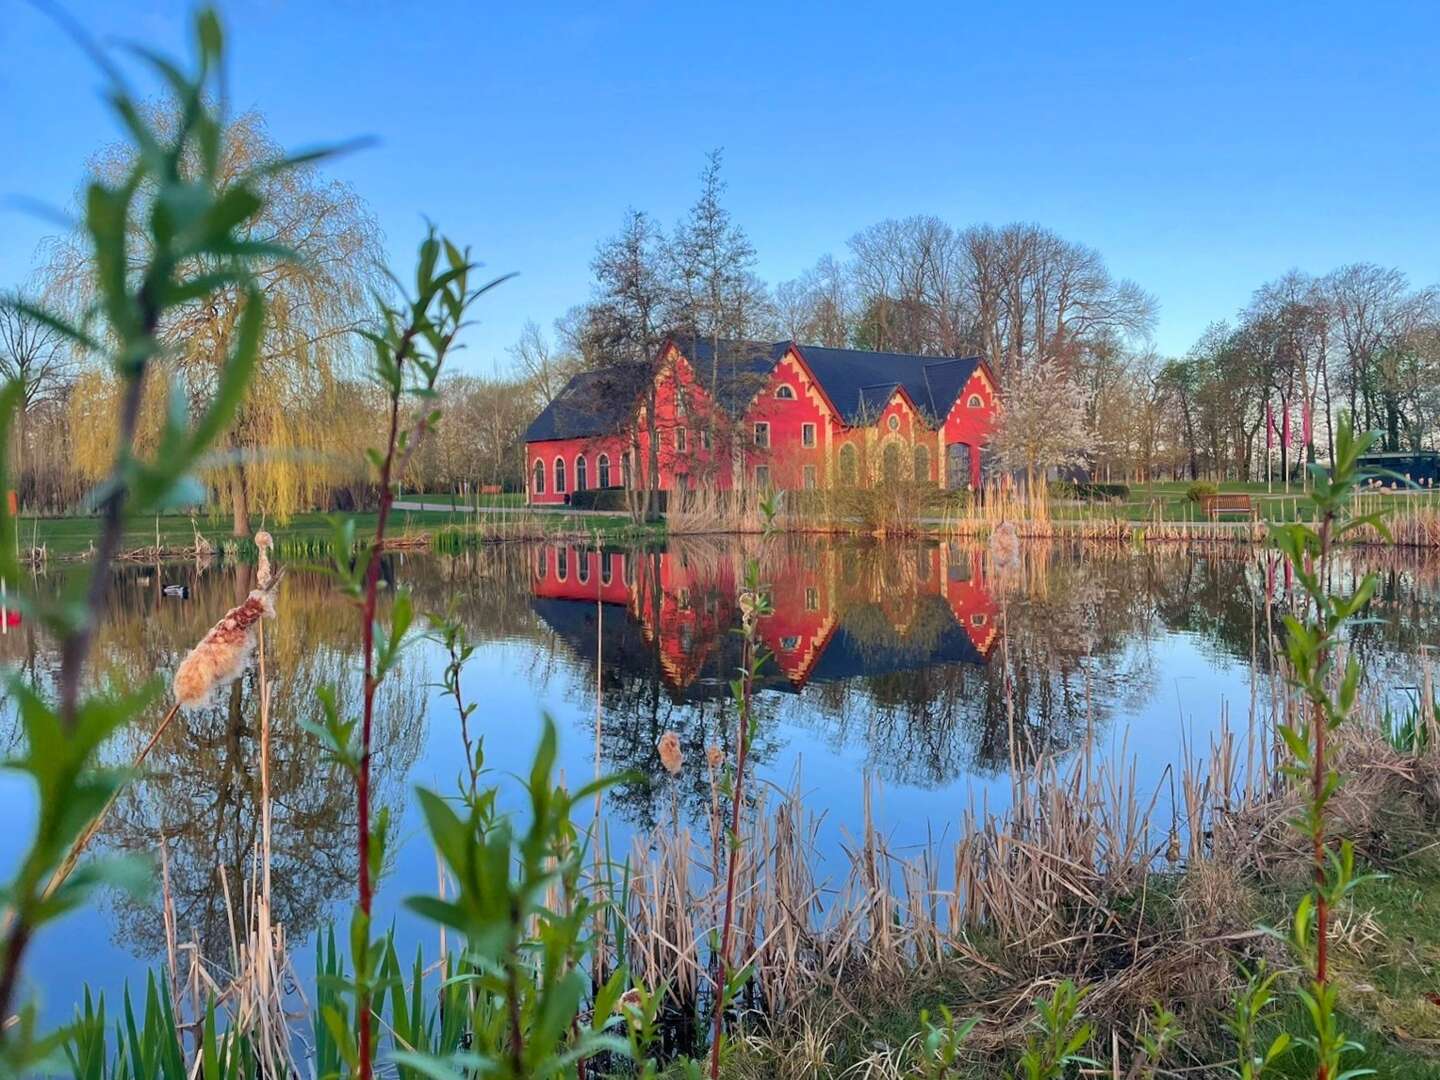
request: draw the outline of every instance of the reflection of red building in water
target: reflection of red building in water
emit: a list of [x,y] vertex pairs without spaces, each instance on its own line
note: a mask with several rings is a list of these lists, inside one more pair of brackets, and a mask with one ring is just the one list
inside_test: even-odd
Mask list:
[[[897,551],[861,546],[775,552],[763,565],[773,613],[760,620],[759,633],[773,657],[765,680],[774,687],[798,689],[810,684],[953,663],[985,664],[996,641],[998,608],[985,586],[981,552],[952,544]],[[738,659],[736,599],[743,555],[737,551],[687,547],[668,552],[611,552],[547,546],[533,553],[532,591],[537,612],[584,656],[595,655],[596,601],[603,603],[606,665],[652,664],[676,694],[724,693]]]
[[[933,357],[808,346],[789,341],[767,344],[698,340],[677,337],[665,342],[653,362],[577,374],[526,430],[528,502],[537,505],[568,503],[573,492],[602,488],[794,490],[916,481],[954,488],[981,484],[983,447],[989,439],[999,402],[994,377],[982,359]],[[653,460],[657,483],[648,482]]]

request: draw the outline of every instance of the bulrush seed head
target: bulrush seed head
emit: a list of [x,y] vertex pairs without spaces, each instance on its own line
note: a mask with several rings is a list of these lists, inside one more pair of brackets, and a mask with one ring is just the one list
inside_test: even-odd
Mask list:
[[683,757],[679,735],[674,730],[663,733],[658,742],[657,748],[663,767],[673,776],[678,775],[681,771],[683,764]]
[[229,610],[182,661],[174,675],[173,690],[177,703],[183,707],[193,709],[210,703],[216,692],[230,683],[241,674],[256,644],[256,626],[261,618],[274,615],[273,597],[267,590],[252,590],[243,603]]

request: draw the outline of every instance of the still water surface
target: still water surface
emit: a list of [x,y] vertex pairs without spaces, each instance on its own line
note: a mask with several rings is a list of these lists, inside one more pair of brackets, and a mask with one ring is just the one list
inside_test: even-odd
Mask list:
[[[385,563],[387,586],[409,588],[419,611],[455,610],[478,645],[461,681],[494,778],[513,805],[545,712],[558,722],[565,775],[577,785],[592,775],[597,744],[603,769],[641,775],[608,796],[606,822],[614,851],[626,851],[633,833],[679,814],[699,818],[709,799],[703,748],[730,740],[729,682],[738,659],[736,594],[746,558],[760,558],[774,613],[759,628],[768,650],[755,755],[760,782],[799,790],[822,818],[821,857],[861,831],[861,790],[869,778],[877,823],[898,850],[950,835],[965,809],[1004,808],[1011,754],[1133,756],[1146,797],[1180,756],[1185,742],[1204,747],[1226,710],[1238,728],[1275,693],[1266,623],[1285,603],[1286,581],[1257,555],[1026,548],[1022,570],[1003,582],[990,573],[985,551],[962,545],[729,540],[675,542],[662,552],[508,546],[458,557],[396,556]],[[330,766],[301,721],[316,719],[315,689],[336,685],[342,705],[358,705],[357,618],[325,577],[291,568],[280,587],[277,618],[267,624],[267,674],[273,685],[274,910],[307,969],[310,939],[353,895],[354,785]],[[208,707],[181,714],[150,757],[147,776],[119,801],[100,837],[107,849],[158,853],[163,842],[179,937],[218,959],[230,953],[226,893],[240,894],[258,841],[257,677],[253,667]],[[437,685],[446,656],[434,641],[417,640],[383,693],[376,729],[378,796],[399,824],[377,911],[396,922],[403,957],[432,934],[399,907],[405,895],[435,890],[436,864],[413,801],[416,784],[453,792],[466,763],[454,704]],[[253,585],[248,566],[127,567],[116,573],[96,670],[121,683],[169,673],[209,626]],[[39,939],[27,967],[51,1021],[66,1019],[85,982],[112,995],[165,957],[160,903],[111,895]],[[1417,657],[1440,630],[1440,565],[1402,561],[1384,564],[1381,591],[1354,643],[1373,693],[1400,701],[1417,682]],[[0,872],[9,873],[26,841],[34,807],[23,781],[0,775]],[[57,668],[53,643],[24,623],[0,636],[2,662],[45,688]],[[654,750],[660,734],[679,732],[688,766],[672,783]],[[151,716],[109,750],[124,762],[148,736]],[[20,738],[9,705],[0,714],[0,750]],[[39,584],[62,588],[64,570]]]

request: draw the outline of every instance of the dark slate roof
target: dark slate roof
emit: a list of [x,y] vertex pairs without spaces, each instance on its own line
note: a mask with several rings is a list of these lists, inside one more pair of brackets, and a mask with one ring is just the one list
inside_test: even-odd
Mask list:
[[[597,626],[595,602],[531,596],[531,608],[585,663],[594,663],[597,631],[603,634],[604,673],[608,685],[636,676],[663,683],[676,701],[724,699],[730,696],[730,680],[740,660],[738,635],[723,632],[717,646],[704,659],[695,678],[686,687],[671,686],[638,619],[628,605],[606,604],[602,624]],[[859,640],[842,624],[830,637],[808,676],[806,685],[922,670],[931,666],[955,664],[983,666],[986,662],[965,630],[938,595],[927,599],[938,606],[943,628],[937,636],[923,644],[898,639],[891,641]],[[794,694],[798,689],[775,664],[765,664],[757,684],[765,689]]]
[[[933,421],[941,420],[947,415],[957,395],[981,362],[979,357],[946,358],[800,345],[798,350],[847,424],[865,423],[883,408],[896,386],[903,386],[916,405]],[[879,395],[887,388],[883,401]]]
[[897,638],[888,642],[860,641],[842,624],[834,633],[810,673],[809,682],[814,684],[867,676],[902,673],[945,664],[985,665],[985,660],[966,631],[939,597],[929,597],[931,601],[944,606],[943,629],[935,639],[923,645]]
[[[787,341],[770,343],[721,340],[717,348],[714,339],[678,334],[670,339],[689,361],[700,382],[732,416],[741,416],[777,362],[794,345],[848,426],[872,422],[900,386],[933,424],[942,421],[980,362],[980,357],[948,358],[802,345]],[[636,363],[577,375],[526,430],[525,442],[613,434],[630,419],[650,368]]]
[[736,418],[743,413],[763,384],[766,377],[791,346],[791,341],[770,343],[721,340],[717,343],[714,339],[677,333],[670,339],[688,360],[702,386],[709,390],[714,386],[714,395],[724,409]]
[[636,400],[648,376],[648,366],[635,364],[576,374],[526,429],[525,442],[598,436],[615,433],[626,424],[634,412]]

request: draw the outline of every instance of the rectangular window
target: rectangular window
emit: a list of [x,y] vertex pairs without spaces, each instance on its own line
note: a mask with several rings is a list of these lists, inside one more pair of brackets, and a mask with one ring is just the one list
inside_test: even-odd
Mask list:
[[675,430],[675,448],[677,452],[685,452],[687,441],[687,432],[685,428],[680,427]]
[[700,436],[700,444],[702,449],[707,450],[711,449],[711,436],[708,429],[702,429]]
[[816,466],[812,465],[805,465],[803,468],[803,486],[805,490],[813,490],[817,487],[816,480]]
[[819,607],[819,602],[818,589],[814,587],[807,587],[805,591],[805,610],[810,611],[817,611]]
[[757,488],[768,489],[770,485],[770,471],[768,466],[762,465],[757,465],[755,469],[755,480]]
[[770,445],[770,426],[768,422],[756,422],[754,426],[754,443],[756,447],[768,448]]
[[802,426],[802,444],[806,447],[814,447],[816,444],[816,425],[813,423],[804,423]]

